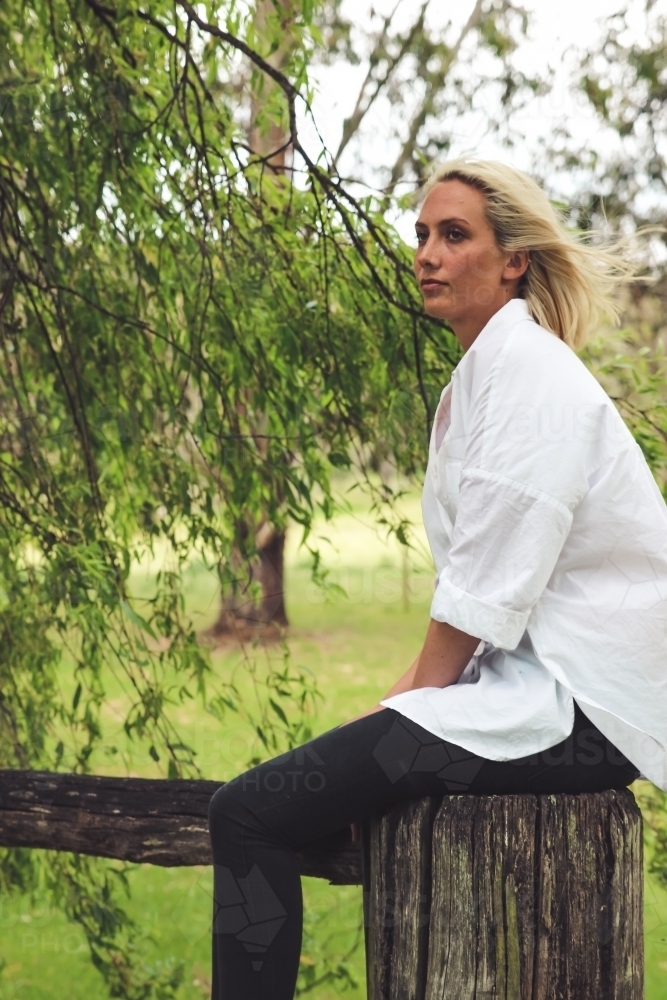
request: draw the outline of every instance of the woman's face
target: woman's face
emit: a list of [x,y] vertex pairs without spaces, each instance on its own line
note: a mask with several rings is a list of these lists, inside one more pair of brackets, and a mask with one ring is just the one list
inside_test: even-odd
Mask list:
[[519,279],[529,265],[526,251],[510,253],[501,250],[496,242],[493,230],[485,215],[485,195],[476,189],[455,179],[438,182],[425,199],[415,226],[418,244],[414,260],[414,269],[423,297],[425,310],[429,315],[446,320],[466,349],[494,313],[516,294]]

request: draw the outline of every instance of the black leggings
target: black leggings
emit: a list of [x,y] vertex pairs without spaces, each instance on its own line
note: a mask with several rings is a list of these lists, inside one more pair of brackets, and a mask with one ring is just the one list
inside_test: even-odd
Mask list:
[[593,792],[627,787],[640,773],[596,728],[575,703],[575,724],[570,738],[539,754],[506,762],[488,761],[441,739],[389,708],[333,729],[295,749],[251,769],[221,787],[210,802],[209,821],[214,865],[213,1000],[293,1000],[299,964],[302,929],[302,900],[297,849],[308,842],[333,833],[354,822],[385,811],[404,799],[451,793],[492,794]]

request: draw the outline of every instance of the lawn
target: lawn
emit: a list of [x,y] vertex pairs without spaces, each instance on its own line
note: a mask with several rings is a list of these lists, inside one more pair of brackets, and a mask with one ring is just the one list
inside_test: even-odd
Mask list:
[[[327,601],[310,581],[306,561],[297,546],[297,530],[292,531],[287,560],[288,611],[292,625],[291,644],[293,664],[311,669],[323,696],[311,725],[316,735],[374,705],[416,656],[425,629],[433,572],[424,554],[423,534],[415,536],[419,552],[405,565],[397,544],[387,544],[373,530],[361,505],[326,532],[331,542],[325,549],[333,580],[347,591]],[[102,995],[99,976],[91,966],[81,932],[38,901],[0,899],[0,930],[6,967],[0,981],[1,1000],[83,1000]],[[129,906],[145,939],[142,948],[148,964],[184,962],[185,974],[180,993],[182,1000],[197,1000],[210,996],[209,941],[211,878],[210,868],[161,869],[145,865],[131,870],[132,897]],[[341,961],[348,1000],[365,998],[363,945],[360,941],[361,895],[360,887],[333,887],[320,880],[304,879],[304,893],[308,914],[302,962],[318,964],[325,952]],[[226,780],[243,769],[249,756],[259,748],[248,725],[232,715],[222,724],[190,703],[175,710],[175,720],[197,751],[204,776]],[[649,875],[646,882],[646,1000],[663,1000],[667,995],[667,890]],[[138,775],[159,773],[147,754],[140,758],[119,731],[124,697],[121,686],[111,688],[107,708],[110,739],[94,764],[100,774],[126,769]],[[202,627],[214,619],[217,599],[214,580],[200,563],[192,564],[187,590],[190,610]],[[214,671],[219,678],[235,677],[246,698],[253,698],[253,687],[237,650],[228,648],[214,652]],[[324,1000],[342,996],[335,986],[324,984],[308,995]],[[266,657],[280,655],[276,649],[259,653],[259,677],[266,668]],[[418,502],[413,498],[405,504],[410,518],[419,520]]]

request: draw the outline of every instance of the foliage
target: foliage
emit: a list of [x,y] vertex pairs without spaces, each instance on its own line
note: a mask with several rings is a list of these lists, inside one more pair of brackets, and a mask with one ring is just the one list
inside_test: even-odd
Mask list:
[[646,214],[646,198],[647,188],[664,196],[667,183],[667,149],[664,143],[665,123],[667,119],[667,18],[650,4],[646,4],[644,39],[635,37],[628,31],[628,10],[622,10],[607,21],[607,30],[599,50],[589,54],[582,66],[581,87],[598,116],[620,140],[611,157],[602,159],[599,165],[603,167],[607,200],[611,199],[611,210],[616,216],[621,211],[631,211],[638,220],[644,216],[649,221],[663,221],[665,212],[656,205]]
[[[240,587],[255,544],[246,519],[261,516],[280,528],[288,518],[302,525],[305,544],[316,511],[330,518],[336,506],[330,472],[353,463],[381,505],[392,498],[389,489],[372,487],[366,473],[388,455],[407,473],[424,464],[426,420],[456,354],[447,331],[423,318],[412,287],[407,249],[384,222],[376,203],[355,200],[329,170],[324,149],[308,155],[295,131],[296,103],[307,109],[312,7],[306,0],[289,11],[295,43],[279,72],[268,59],[282,25],[279,7],[260,38],[250,10],[234,2],[204,5],[123,2],[117,8],[81,0],[46,0],[29,8],[14,0],[0,10],[2,80],[0,178],[0,503],[0,766],[85,770],[104,736],[101,714],[109,676],[117,678],[129,702],[124,731],[170,776],[198,773],[196,757],[173,724],[170,709],[193,697],[208,699],[213,711],[238,709],[233,691],[211,673],[209,659],[184,611],[182,570],[196,552],[215,564],[223,587]],[[61,906],[86,929],[92,955],[114,996],[168,996],[178,985],[175,970],[140,973],[106,865],[88,860],[51,858],[45,862]],[[287,666],[276,672],[256,728],[268,752],[303,740],[303,711],[316,695],[310,679]],[[252,65],[254,93],[265,94],[255,127],[283,122],[292,150],[291,170],[276,178],[269,157],[253,154],[239,120],[234,88],[241,58]],[[132,589],[130,569],[147,552],[163,562],[152,593],[139,595]],[[14,852],[7,853],[3,871],[7,885],[39,877],[40,860],[23,858],[21,879]],[[73,673],[72,691],[64,681],[63,668]]]
[[647,783],[641,786],[637,794],[637,799],[641,809],[645,825],[645,835],[648,857],[648,869],[662,884],[667,886],[667,793]]
[[[183,617],[179,570],[195,549],[208,554],[235,582],[235,569],[225,563],[232,542],[247,551],[254,542],[238,532],[246,510],[262,509],[276,523],[291,517],[308,530],[315,510],[333,511],[329,474],[366,448],[391,454],[409,472],[423,460],[427,407],[418,418],[405,402],[441,383],[453,356],[446,334],[424,323],[408,280],[408,254],[367,203],[356,203],[309,158],[300,178],[268,183],[264,163],[248,154],[217,80],[225,76],[224,50],[172,7],[146,15],[129,5],[112,18],[82,5],[64,3],[61,9],[3,9],[5,65],[30,86],[7,81],[3,118],[1,249],[3,258],[2,372],[2,541],[4,668],[16,691],[4,701],[3,753],[5,762],[44,762],[44,706],[79,735],[74,764],[84,767],[96,740],[105,666],[123,673],[136,701],[125,726],[181,768],[161,716],[165,700],[205,690],[207,659]],[[173,566],[159,574],[155,594],[138,606],[128,589],[129,567],[145,548],[154,552],[167,545]],[[63,647],[69,650],[79,682],[71,705],[60,705],[52,681]],[[177,679],[166,691],[161,681],[169,672]],[[41,693],[31,710],[26,700],[35,689]]]
[[102,867],[93,859],[80,855],[45,852],[46,865],[35,865],[34,852],[23,849],[3,852],[0,867],[0,886],[3,892],[21,891],[33,902],[50,902],[60,907],[69,919],[78,922],[89,946],[92,964],[104,975],[110,997],[122,997],[128,1000],[167,1000],[174,995],[183,978],[183,965],[169,960],[148,968],[142,960],[142,946],[145,942],[144,932],[128,916],[119,902],[128,890],[125,872],[111,865]]
[[636,332],[630,328],[620,331],[616,337],[600,339],[588,346],[583,358],[610,395],[639,445],[667,500],[667,409],[664,398],[665,379],[667,372],[667,357],[638,343]]
[[316,918],[307,909],[304,913],[303,937],[299,977],[295,997],[310,995],[317,997],[317,991],[326,984],[335,984],[337,991],[344,992],[348,989],[354,989],[359,985],[350,959],[364,943],[363,922],[357,926],[355,936],[350,946],[344,954],[338,955],[331,941],[331,936],[326,933],[330,915],[326,912]]

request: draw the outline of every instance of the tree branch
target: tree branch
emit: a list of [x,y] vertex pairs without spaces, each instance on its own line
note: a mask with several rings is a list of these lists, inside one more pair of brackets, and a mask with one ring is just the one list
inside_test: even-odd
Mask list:
[[386,190],[391,193],[404,175],[406,167],[413,157],[419,133],[434,108],[434,98],[436,90],[436,83],[441,86],[457,57],[464,40],[481,22],[484,0],[478,0],[468,20],[462,29],[457,40],[454,45],[448,52],[446,57],[436,71],[428,75],[428,82],[426,95],[419,109],[411,119],[407,138],[403,144],[401,151],[392,169],[389,183]]
[[344,150],[358,130],[364,118],[404,57],[411,49],[415,37],[418,31],[423,30],[425,14],[429,0],[425,0],[418,17],[403,39],[397,55],[392,59],[387,59],[387,67],[383,76],[375,81],[375,89],[363,105],[363,99],[367,88],[373,80],[373,71],[381,59],[381,54],[387,49],[388,30],[401,0],[385,19],[382,31],[369,58],[369,69],[358,95],[354,110],[350,118],[345,120],[341,141],[333,159],[334,166],[338,162]]

